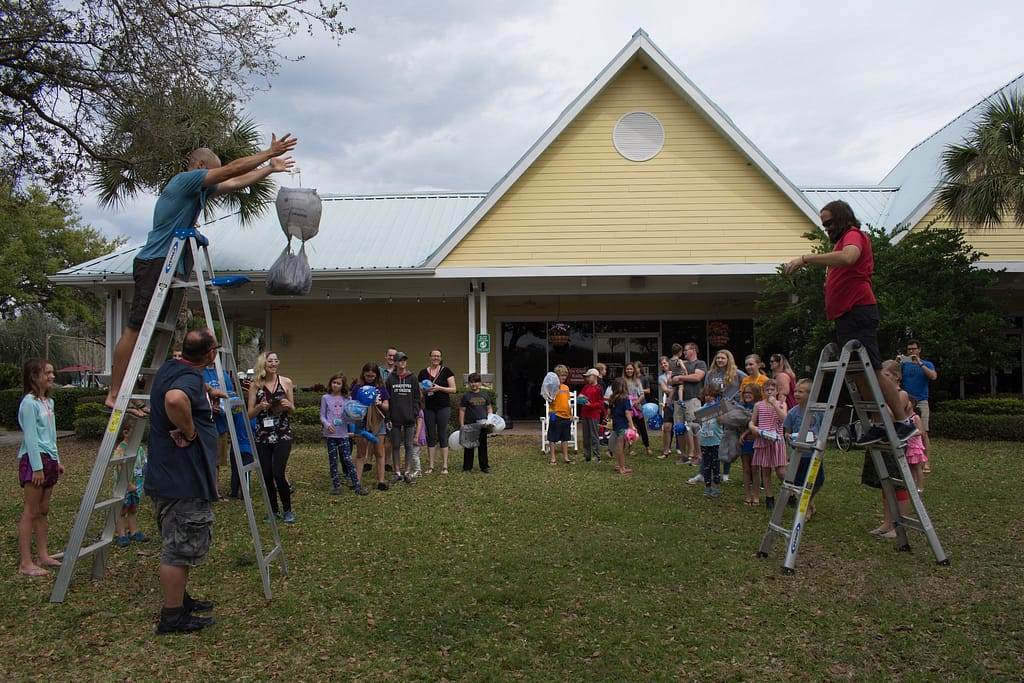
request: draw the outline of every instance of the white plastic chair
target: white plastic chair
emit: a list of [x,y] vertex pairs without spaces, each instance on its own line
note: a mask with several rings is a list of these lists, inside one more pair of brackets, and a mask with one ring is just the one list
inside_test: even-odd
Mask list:
[[[571,414],[570,429],[570,436],[572,443],[572,447],[574,452],[578,451],[578,447],[577,428],[578,424],[577,405],[577,392],[571,391],[569,395],[569,401]],[[544,414],[540,419],[541,425],[541,448],[542,452],[547,452],[549,448],[547,437],[549,426],[549,416],[551,412],[551,404],[546,402]]]

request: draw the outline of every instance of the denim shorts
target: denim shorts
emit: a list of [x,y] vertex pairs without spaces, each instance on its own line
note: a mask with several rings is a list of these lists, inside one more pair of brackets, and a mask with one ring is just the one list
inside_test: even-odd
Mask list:
[[204,562],[212,541],[212,528],[215,517],[210,502],[202,499],[169,499],[151,496],[154,505],[155,517],[162,541],[161,564],[185,566],[199,566]]

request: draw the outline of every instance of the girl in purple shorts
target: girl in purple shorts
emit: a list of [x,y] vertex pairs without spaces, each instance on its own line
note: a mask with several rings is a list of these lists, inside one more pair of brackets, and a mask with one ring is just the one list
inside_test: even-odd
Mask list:
[[[24,436],[18,451],[19,467],[19,482],[24,492],[24,509],[19,525],[20,574],[27,576],[45,576],[49,572],[43,567],[59,567],[61,563],[50,556],[47,546],[48,514],[53,487],[66,470],[58,458],[53,400],[49,395],[55,379],[53,366],[42,359],[32,358],[26,361],[23,368],[23,382],[25,394],[19,406],[18,419]],[[32,561],[31,541],[35,536],[38,564]]]

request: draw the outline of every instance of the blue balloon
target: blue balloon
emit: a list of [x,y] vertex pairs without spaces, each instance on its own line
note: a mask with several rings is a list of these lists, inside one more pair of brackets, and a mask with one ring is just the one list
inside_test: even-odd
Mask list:
[[379,389],[371,385],[362,385],[356,390],[354,397],[359,403],[366,407],[369,407],[375,405],[380,395]]
[[678,422],[673,424],[673,430],[674,434],[679,435],[684,435],[687,431],[687,426],[685,422]]
[[649,420],[660,412],[659,407],[657,404],[649,402],[642,405],[642,408],[641,408],[644,418]]
[[433,386],[433,382],[428,379],[424,379],[421,383],[421,387],[423,391],[427,391],[431,390]]
[[658,430],[662,429],[664,422],[663,418],[660,414],[656,414],[648,419],[648,427],[652,430]]
[[577,397],[577,404],[581,406],[587,405],[589,404],[589,400],[586,396],[582,396],[582,395]]
[[344,414],[353,421],[361,421],[366,418],[367,407],[356,401],[349,401],[344,408]]

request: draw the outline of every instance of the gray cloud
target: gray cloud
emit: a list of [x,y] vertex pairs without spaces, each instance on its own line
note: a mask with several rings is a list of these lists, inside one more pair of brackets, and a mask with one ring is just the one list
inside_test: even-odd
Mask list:
[[[337,46],[325,39],[298,38],[285,52],[307,54],[303,61],[285,64],[269,91],[258,93],[245,108],[266,133],[291,131],[301,139],[296,153],[303,185],[328,193],[362,194],[436,190],[487,190],[499,179],[641,27],[783,172],[798,184],[875,184],[915,144],[1015,76],[1024,64],[1024,42],[992,39],[1024,21],[1024,3],[1004,1],[983,4],[966,21],[962,2],[911,0],[899,3],[870,0],[843,7],[793,0],[763,4],[726,0],[713,6],[655,1],[563,0],[492,3],[458,0],[432,2],[351,0],[348,22],[358,30]],[[142,240],[148,227],[153,200],[142,201],[120,214],[99,211],[88,197],[81,206],[84,219],[106,232]]]

